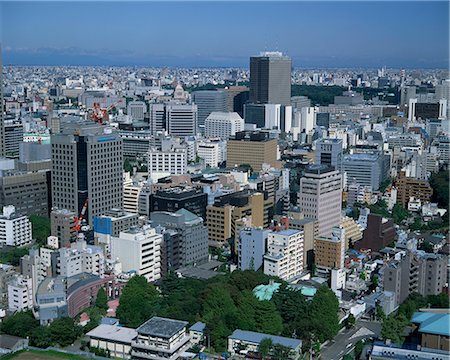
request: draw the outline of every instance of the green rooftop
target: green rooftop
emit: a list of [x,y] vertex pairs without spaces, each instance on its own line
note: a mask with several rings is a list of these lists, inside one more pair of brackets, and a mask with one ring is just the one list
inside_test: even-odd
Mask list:
[[256,298],[261,301],[264,300],[271,300],[272,297],[274,293],[278,290],[281,285],[281,283],[274,283],[276,282],[266,285],[262,284],[257,286],[253,289],[253,293]]

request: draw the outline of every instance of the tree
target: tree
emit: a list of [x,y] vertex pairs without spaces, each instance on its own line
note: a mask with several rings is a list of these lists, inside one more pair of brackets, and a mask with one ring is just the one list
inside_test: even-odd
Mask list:
[[63,347],[70,345],[75,342],[75,341],[82,333],[81,327],[75,324],[73,319],[68,317],[55,319],[49,326],[49,330],[50,338],[56,343]]
[[380,305],[376,305],[375,316],[378,321],[384,321],[384,320],[386,317],[385,313],[383,309]]
[[384,340],[390,340],[395,343],[400,344],[402,341],[402,336],[404,329],[408,324],[408,320],[402,315],[397,315],[391,314],[383,321],[382,326],[381,335]]
[[273,354],[272,358],[278,360],[289,360],[290,358],[291,350],[292,352],[291,348],[284,346],[280,344],[274,344],[273,347]]
[[437,173],[433,173],[430,179],[430,184],[433,189],[432,201],[437,202],[439,207],[448,208],[449,204],[449,173],[447,169],[442,169]]
[[255,315],[256,331],[259,332],[271,334],[278,335],[282,332],[283,328],[283,322],[280,314],[276,311],[276,307],[274,303],[270,301],[265,300],[261,301],[257,301],[255,309]]
[[258,350],[263,360],[268,356],[273,346],[273,343],[271,339],[269,338],[266,338],[262,339],[258,346]]
[[97,293],[95,304],[96,307],[103,310],[107,310],[108,308],[106,290],[105,292],[104,288],[100,288]]
[[393,208],[392,211],[392,215],[393,221],[395,224],[399,224],[401,223],[410,216],[410,213],[398,203],[396,203]]
[[30,338],[31,345],[34,346],[41,348],[46,348],[54,345],[50,331],[50,328],[45,326],[40,326],[34,330],[33,331]]
[[133,172],[133,168],[129,160],[130,159],[125,159],[124,162],[124,166],[123,164],[124,170],[125,172],[129,172],[131,173]]
[[364,348],[364,344],[363,340],[359,340],[355,345],[354,354],[355,352],[355,358],[358,359],[359,359],[362,353]]
[[18,312],[13,315],[6,318],[1,324],[0,328],[1,332],[14,336],[23,337],[23,338],[31,336],[34,330],[39,327],[39,322],[34,317],[31,311],[24,312]]
[[152,284],[148,283],[145,277],[141,276],[133,276],[124,288],[120,300],[119,306],[116,314],[122,324],[125,326],[136,328],[151,317],[155,313],[158,300],[158,293],[156,289]]
[[45,245],[47,241],[48,236],[50,236],[51,232],[50,219],[46,217],[35,215],[30,215],[29,219],[32,225],[32,230],[33,238],[36,239],[37,243],[41,245]]
[[346,320],[345,323],[347,329],[349,329],[353,327],[355,325],[356,321],[356,320],[353,314],[349,314],[349,315]]
[[339,303],[334,293],[326,285],[322,285],[317,291],[311,303],[310,312],[311,317],[310,319],[311,325],[314,329],[314,332],[320,341],[331,340],[338,332],[340,328],[338,315],[339,307]]

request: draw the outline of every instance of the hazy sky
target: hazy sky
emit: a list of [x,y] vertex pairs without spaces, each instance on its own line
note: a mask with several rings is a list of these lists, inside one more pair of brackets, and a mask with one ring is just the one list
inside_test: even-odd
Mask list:
[[381,66],[398,67],[448,68],[449,54],[449,5],[448,1],[418,2],[371,2],[363,1],[341,2],[253,2],[34,2],[2,2],[0,6],[1,15],[0,22],[4,64],[59,65],[137,65],[162,66],[248,66],[248,57],[263,50],[280,50],[291,56],[295,67],[377,67]]

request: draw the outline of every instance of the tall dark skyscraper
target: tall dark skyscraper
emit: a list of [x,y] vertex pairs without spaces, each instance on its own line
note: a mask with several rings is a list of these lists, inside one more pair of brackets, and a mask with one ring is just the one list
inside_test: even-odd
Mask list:
[[287,56],[283,56],[282,52],[264,52],[257,56],[250,57],[250,102],[255,103],[290,105],[291,89],[291,70],[292,64],[291,59]]
[[4,114],[3,95],[3,78],[2,57],[2,49],[0,45],[0,157],[4,157],[5,155],[5,148],[4,127]]

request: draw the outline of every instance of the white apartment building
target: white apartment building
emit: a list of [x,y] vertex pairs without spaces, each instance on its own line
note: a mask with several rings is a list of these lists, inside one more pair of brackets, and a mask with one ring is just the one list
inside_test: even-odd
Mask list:
[[12,312],[19,311],[25,311],[31,309],[33,306],[33,287],[31,278],[20,275],[8,284],[8,310]]
[[3,206],[3,213],[0,217],[0,245],[19,246],[25,245],[31,243],[32,239],[32,226],[27,216],[22,216],[16,213],[15,212],[15,207],[11,205],[9,206]]
[[202,141],[197,144],[197,153],[198,157],[204,160],[205,166],[210,167],[218,167],[220,163],[224,160],[222,154],[219,142]]
[[103,277],[105,269],[105,257],[102,249],[98,246],[87,245],[85,240],[79,240],[76,242],[71,244],[71,248],[65,248],[59,249],[59,255],[57,268],[57,272],[64,277],[70,277],[84,272]]
[[295,277],[302,273],[304,265],[303,253],[304,239],[304,235],[303,231],[290,229],[277,232],[269,232],[267,240],[267,252],[264,256],[264,273],[271,276],[277,276],[286,281]]
[[142,228],[134,227],[120,233],[119,237],[111,237],[111,259],[121,261],[123,272],[134,272],[138,275],[142,275],[150,282],[158,280],[161,276],[161,251],[162,235],[156,233],[156,230],[145,224]]
[[310,218],[317,221],[316,235],[321,236],[330,236],[334,226],[339,226],[341,220],[342,190],[341,186],[342,182],[341,174],[331,166],[323,165],[310,165],[306,170],[304,176],[300,179],[299,205],[306,218]]
[[234,136],[236,133],[244,130],[244,120],[240,117],[238,113],[234,112],[212,112],[205,120],[205,137],[218,137],[223,139],[227,139],[231,136]]
[[152,148],[149,152],[148,157],[148,165],[149,177],[151,177],[155,174],[160,173],[166,173],[174,175],[185,174],[187,171],[187,152],[185,148],[177,147],[172,147],[171,149],[163,150],[157,150],[156,148]]
[[130,173],[124,173],[124,180],[123,203],[123,210],[127,212],[138,213],[138,206],[139,202],[138,202],[140,191],[141,193],[142,186],[138,184],[133,182],[130,176]]

